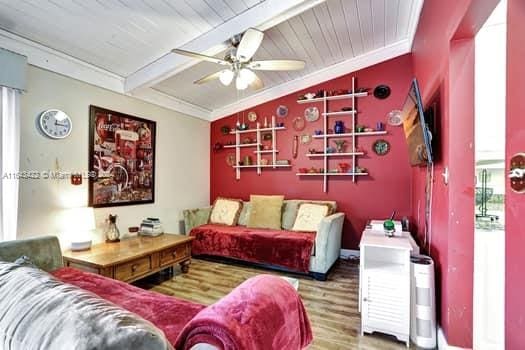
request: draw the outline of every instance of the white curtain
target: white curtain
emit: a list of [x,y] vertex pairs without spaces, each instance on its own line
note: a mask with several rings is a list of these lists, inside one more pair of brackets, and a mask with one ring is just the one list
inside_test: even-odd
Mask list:
[[0,171],[2,178],[0,185],[0,241],[5,240],[12,240],[16,239],[18,212],[18,189],[19,181],[17,177],[19,169],[20,141],[20,120],[19,109],[20,91],[5,87],[0,87],[0,119],[1,139],[0,146],[1,152],[0,167]]

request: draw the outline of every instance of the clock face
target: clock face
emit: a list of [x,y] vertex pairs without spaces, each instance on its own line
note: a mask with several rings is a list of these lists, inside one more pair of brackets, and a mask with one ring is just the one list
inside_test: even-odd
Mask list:
[[378,155],[384,155],[388,153],[390,149],[390,145],[386,140],[380,139],[376,141],[375,141],[372,147],[374,152]]
[[62,139],[68,137],[72,130],[72,123],[71,119],[68,115],[63,112],[59,110],[54,109],[52,110],[48,110],[42,113],[39,118],[39,125],[42,132],[47,136],[54,139]]

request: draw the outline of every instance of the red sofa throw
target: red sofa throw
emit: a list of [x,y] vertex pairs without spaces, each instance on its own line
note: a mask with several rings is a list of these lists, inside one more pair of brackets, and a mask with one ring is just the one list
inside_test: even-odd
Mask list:
[[195,303],[178,299],[165,295],[150,291],[144,290],[126,283],[90,273],[71,268],[64,267],[51,272],[55,277],[64,282],[71,284],[98,295],[98,296],[142,317],[152,323],[158,328],[162,330],[170,343],[174,344],[177,338],[186,324],[200,311],[206,306]]
[[207,224],[192,228],[190,235],[196,237],[192,242],[192,255],[209,255],[233,258],[251,262],[271,264],[302,272],[308,272],[311,253],[315,240],[315,233],[280,230],[260,229],[247,228],[243,226],[229,226]]
[[268,275],[259,275],[247,280],[218,302],[206,308],[197,314],[184,328],[175,344],[176,349],[188,350],[198,343],[209,343],[222,350],[298,350],[303,349],[310,344],[313,338],[311,327],[303,304],[295,289],[286,281],[279,277]]

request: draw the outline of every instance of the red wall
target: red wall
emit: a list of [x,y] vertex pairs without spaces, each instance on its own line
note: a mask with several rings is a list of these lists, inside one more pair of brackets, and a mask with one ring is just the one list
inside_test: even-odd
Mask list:
[[[435,165],[431,230],[432,238],[430,253],[436,262],[440,295],[440,325],[443,329],[449,345],[465,347],[472,347],[472,321],[474,198],[474,149],[473,140],[474,118],[474,45],[472,37],[477,31],[497,4],[497,0],[426,0],[413,46],[414,72],[419,81],[425,103],[430,102],[435,95],[439,93],[440,105],[440,123],[442,132],[440,136],[440,158]],[[412,205],[414,218],[424,217],[426,176],[424,171],[414,168],[412,187]],[[441,175],[447,166],[450,176],[449,185],[445,184]],[[423,237],[424,227],[420,222],[418,226],[418,236]]]
[[[525,195],[512,192],[509,186],[506,190],[506,292],[506,308],[505,312],[506,318],[506,350],[525,349],[525,280],[524,276],[525,258],[525,232],[523,221],[525,210]],[[514,153],[525,152],[525,119],[523,115],[525,108],[525,100],[523,96],[523,92],[520,88],[525,80],[525,47],[523,43],[523,37],[525,33],[525,2],[521,0],[508,0],[507,47],[507,88],[506,151],[507,161]]]
[[[359,87],[373,88],[380,84],[388,84],[393,92],[386,100],[379,100],[372,96],[358,99],[358,123],[375,127],[377,120],[386,124],[386,114],[392,110],[401,108],[413,77],[411,55],[406,55],[306,89],[251,108],[247,112],[253,110],[259,117],[258,121],[263,122],[265,115],[269,120],[280,104],[289,107],[289,115],[285,118],[276,118],[285,123],[287,130],[278,132],[277,145],[280,152],[277,159],[290,159],[293,165],[291,169],[262,169],[262,175],[258,176],[254,169],[241,169],[241,180],[235,180],[235,173],[226,163],[226,156],[235,150],[227,149],[211,153],[211,203],[218,196],[248,199],[250,194],[283,194],[288,198],[311,199],[329,199],[338,201],[338,209],[346,214],[343,237],[343,248],[357,249],[361,233],[367,220],[373,218],[384,218],[389,216],[394,209],[399,217],[411,215],[410,203],[411,199],[411,170],[409,166],[407,148],[402,128],[386,126],[389,134],[383,137],[391,143],[391,150],[386,156],[377,156],[371,150],[372,142],[381,137],[360,137],[357,145],[367,151],[368,155],[359,159],[358,165],[368,169],[371,176],[359,178],[355,184],[348,178],[331,177],[328,183],[328,193],[323,193],[323,178],[300,178],[295,175],[300,167],[322,167],[322,160],[307,159],[306,155],[308,148],[322,149],[322,139],[313,140],[310,145],[299,145],[298,159],[292,159],[292,136],[306,133],[313,134],[315,129],[322,129],[322,116],[314,123],[307,123],[305,130],[301,132],[294,131],[291,124],[293,117],[303,114],[307,105],[296,104],[298,94],[323,89],[327,90],[348,89],[351,85],[351,77],[356,76]],[[211,126],[211,146],[217,142],[224,143],[235,139],[233,135],[225,136],[221,134],[220,129],[224,124],[233,128],[237,120],[237,114],[213,122]],[[349,104],[341,101],[331,103],[332,111]],[[349,160],[334,159],[329,162],[332,168],[336,167],[338,162]],[[330,117],[329,127],[333,128],[334,121],[342,118]],[[322,103],[317,103],[318,108],[322,111]],[[242,152],[246,154],[254,150],[250,149]]]

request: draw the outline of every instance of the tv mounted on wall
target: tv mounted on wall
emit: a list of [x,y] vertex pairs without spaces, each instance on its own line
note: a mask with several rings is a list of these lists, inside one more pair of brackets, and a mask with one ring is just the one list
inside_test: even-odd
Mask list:
[[415,166],[428,164],[432,164],[433,160],[432,145],[432,134],[426,121],[423,105],[417,80],[414,78],[412,82],[410,90],[403,106],[402,113],[403,127],[409,151],[409,160],[411,165]]

